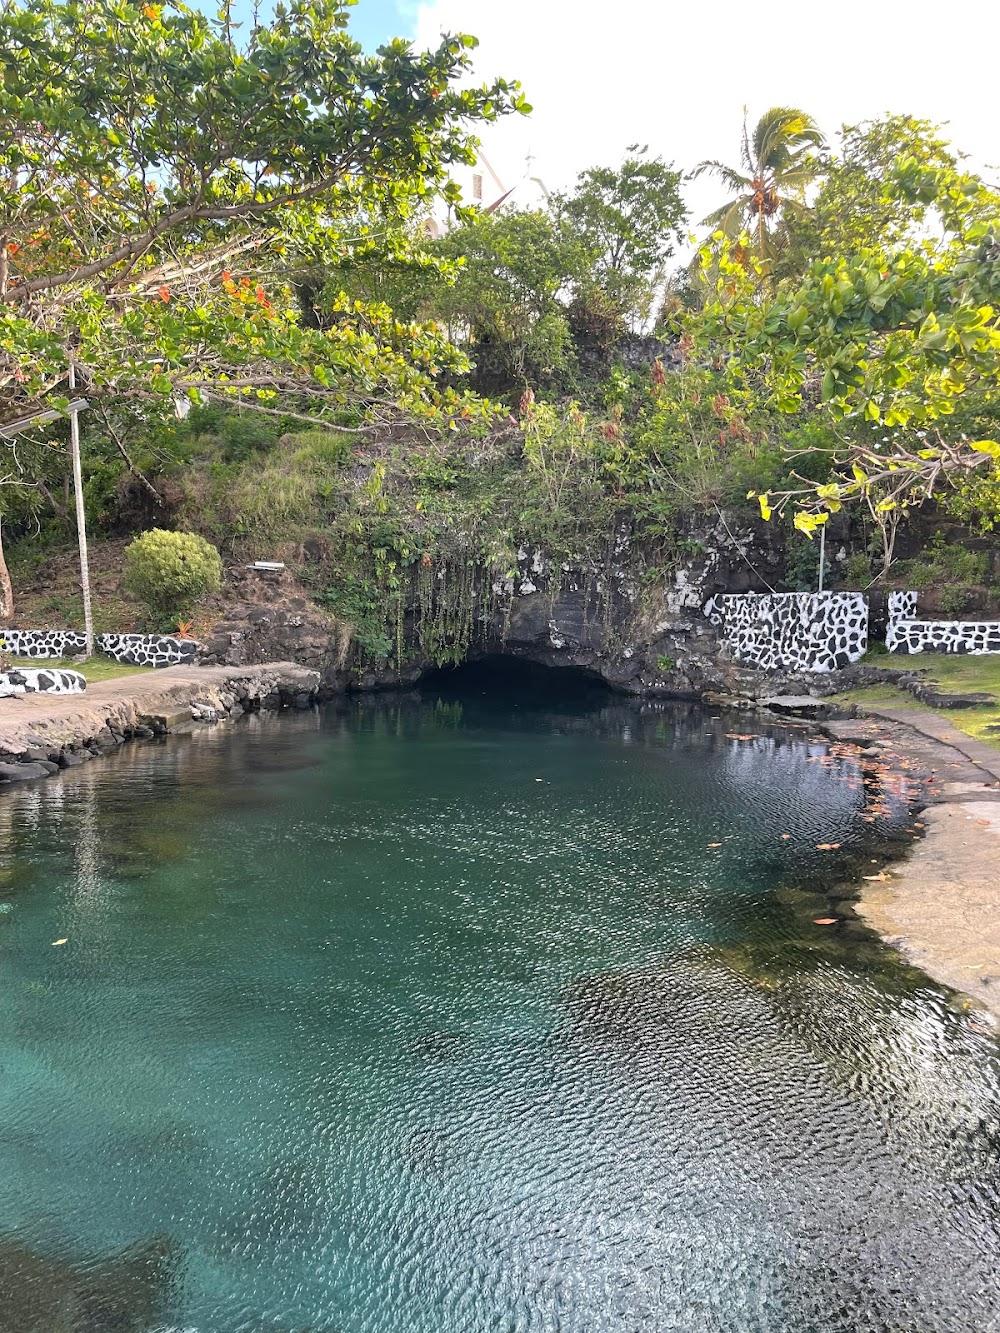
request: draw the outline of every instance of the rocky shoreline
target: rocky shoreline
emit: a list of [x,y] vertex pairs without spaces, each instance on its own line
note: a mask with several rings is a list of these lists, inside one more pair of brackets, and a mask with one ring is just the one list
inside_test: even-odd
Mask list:
[[1000,1027],[1000,754],[947,724],[907,709],[884,709],[856,721],[822,723],[819,728],[829,735],[870,748],[893,751],[903,760],[911,777],[919,778],[922,795],[918,805],[923,832],[903,859],[861,882],[854,909],[867,924],[929,976],[953,990]]
[[319,672],[293,663],[281,662],[245,667],[176,667],[95,683],[83,695],[31,694],[4,700],[0,706],[0,789],[10,783],[44,778],[110,752],[128,740],[147,738],[261,710],[310,707],[319,697]]

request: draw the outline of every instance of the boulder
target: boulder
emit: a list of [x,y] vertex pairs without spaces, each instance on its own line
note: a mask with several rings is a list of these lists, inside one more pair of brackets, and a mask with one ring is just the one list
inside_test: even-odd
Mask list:
[[15,782],[44,778],[50,776],[50,769],[47,763],[43,765],[40,761],[26,763],[0,763],[0,781],[11,781]]
[[779,695],[769,697],[760,701],[762,706],[773,712],[783,715],[801,717],[821,717],[829,711],[829,705],[823,700],[810,695]]

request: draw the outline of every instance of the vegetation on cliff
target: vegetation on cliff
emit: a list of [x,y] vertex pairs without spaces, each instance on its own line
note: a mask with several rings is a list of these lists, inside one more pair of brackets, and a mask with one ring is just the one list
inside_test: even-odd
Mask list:
[[[113,538],[170,526],[202,534],[230,557],[279,557],[294,564],[372,658],[401,660],[404,635],[435,661],[461,656],[479,617],[504,605],[525,549],[600,583],[627,543],[635,595],[689,555],[693,530],[707,519],[745,527],[785,513],[801,532],[790,536],[785,583],[796,587],[805,538],[830,521],[853,553],[840,572],[865,584],[885,572],[910,509],[929,498],[983,533],[998,517],[1000,201],[928,123],[901,115],[843,129],[830,143],[803,110],[776,107],[744,129],[740,168],[708,163],[732,194],[710,221],[695,260],[678,254],[687,220],[683,168],[636,146],[619,165],[598,164],[542,209],[459,207],[450,165],[475,158],[469,131],[499,115],[528,109],[516,85],[466,86],[468,37],[448,37],[431,53],[397,42],[368,57],[346,36],[343,0],[279,5],[274,25],[239,36],[230,25],[172,3],[128,6],[25,0],[4,10],[1,108],[14,131],[0,157],[0,426],[66,403],[69,366],[90,406],[83,416],[87,515],[96,532]],[[0,509],[20,567],[73,533],[64,422],[9,441]],[[426,222],[449,211],[443,235]]]

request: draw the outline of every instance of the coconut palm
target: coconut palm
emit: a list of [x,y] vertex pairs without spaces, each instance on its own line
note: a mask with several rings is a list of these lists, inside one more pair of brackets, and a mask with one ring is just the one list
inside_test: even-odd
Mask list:
[[745,110],[741,154],[741,170],[717,161],[703,161],[693,172],[694,177],[708,171],[723,181],[734,194],[730,200],[703,220],[703,225],[722,231],[727,238],[734,240],[744,233],[750,236],[753,253],[768,272],[787,239],[784,224],[793,213],[805,210],[804,194],[806,186],[818,175],[819,164],[812,151],[824,147],[823,136],[810,116],[797,108],[773,107],[763,114],[750,135]]

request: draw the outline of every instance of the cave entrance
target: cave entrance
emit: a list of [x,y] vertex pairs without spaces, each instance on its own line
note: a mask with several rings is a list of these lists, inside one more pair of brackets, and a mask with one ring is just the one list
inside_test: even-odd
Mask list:
[[561,703],[578,707],[582,704],[606,701],[612,690],[597,673],[581,667],[544,665],[507,654],[491,654],[459,665],[435,669],[425,674],[417,684],[422,693],[444,697],[484,696],[508,699],[518,703],[534,703],[551,708]]

